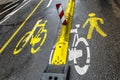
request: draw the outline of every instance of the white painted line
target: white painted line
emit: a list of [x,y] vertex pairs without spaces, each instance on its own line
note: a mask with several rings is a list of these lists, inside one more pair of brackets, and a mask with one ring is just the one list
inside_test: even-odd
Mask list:
[[87,58],[86,63],[90,63],[90,49],[91,48],[87,47]]
[[74,61],[74,64],[77,64],[77,59],[72,60]]
[[1,15],[13,8],[17,6],[19,4],[15,4],[15,5],[11,7],[0,13],[0,15]]
[[80,37],[77,41],[75,45],[76,48],[79,42],[83,42],[87,48],[88,45],[89,47],[89,45],[86,39],[82,37]]
[[18,2],[19,1],[14,1],[16,2],[13,2],[4,7],[5,8],[6,8]]
[[24,2],[28,1],[26,0],[22,1]]
[[53,51],[52,49],[49,60],[49,64],[51,64],[52,57],[53,53]]
[[47,6],[47,8],[51,5],[52,1],[53,0],[50,0]]
[[49,64],[51,64],[53,54],[55,47],[56,46],[54,46],[51,52],[49,60]]
[[0,24],[1,24],[11,17],[11,16],[17,12],[22,8],[28,4],[31,0],[28,0],[26,3],[16,10],[7,15],[1,22],[0,20]]
[[90,65],[86,65],[83,67],[78,66],[80,65],[75,65],[75,68],[78,74],[83,75],[86,73]]

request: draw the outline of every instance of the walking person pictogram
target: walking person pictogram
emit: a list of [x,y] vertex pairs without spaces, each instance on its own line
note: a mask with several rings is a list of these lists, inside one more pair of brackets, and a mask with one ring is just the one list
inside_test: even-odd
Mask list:
[[104,32],[103,32],[101,28],[99,27],[98,22],[99,20],[101,24],[104,24],[104,22],[102,18],[96,17],[96,14],[94,13],[89,13],[88,15],[89,17],[86,21],[82,27],[85,28],[85,26],[89,23],[90,23],[90,27],[88,32],[87,39],[91,39],[92,38],[93,30],[96,29],[96,30],[101,36],[106,37],[108,35]]

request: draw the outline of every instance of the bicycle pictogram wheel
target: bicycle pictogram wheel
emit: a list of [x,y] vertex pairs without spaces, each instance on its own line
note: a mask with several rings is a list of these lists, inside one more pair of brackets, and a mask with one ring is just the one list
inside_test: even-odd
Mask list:
[[28,33],[24,33],[26,34],[20,39],[15,48],[13,54],[16,55],[20,52],[22,51],[22,50],[26,45],[29,41],[31,36],[30,37],[30,32],[26,32]]
[[[47,35],[47,30],[45,29],[43,30],[42,30],[36,34],[34,38],[38,38],[39,40],[39,42],[31,44],[32,45],[31,49],[31,53],[34,54],[39,51],[41,47],[44,43],[46,39]],[[32,41],[32,40],[31,39],[31,41]]]
[[[77,65],[75,65],[76,70],[79,74],[84,75],[87,71],[90,65],[90,50],[89,45],[86,39],[81,37],[79,40],[78,39],[75,45],[76,48],[80,43],[83,43],[84,46],[86,51],[86,57],[85,64],[82,66],[79,65],[77,60],[76,59]],[[84,56],[84,52],[82,52],[82,56],[80,58]],[[75,64],[75,61],[74,62]]]

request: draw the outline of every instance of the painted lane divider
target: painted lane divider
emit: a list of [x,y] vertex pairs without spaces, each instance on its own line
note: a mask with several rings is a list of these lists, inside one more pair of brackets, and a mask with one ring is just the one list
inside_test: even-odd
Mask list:
[[[64,25],[64,23],[62,23],[62,27],[61,27],[57,42],[53,51],[52,50],[53,57],[51,54],[50,58],[49,64],[43,73],[42,80],[69,80],[69,73],[68,75],[70,67],[69,64],[67,64],[68,51],[68,47],[70,32],[71,27],[72,23],[72,16],[69,17],[68,18],[67,17],[68,21],[67,20],[68,24]],[[72,14],[73,16],[74,10],[74,8],[75,0],[69,0],[66,10],[67,14],[68,15]],[[59,5],[60,7],[60,4]]]
[[67,22],[64,15],[64,9],[63,11],[61,3],[58,3],[57,5],[56,3],[56,7],[59,14],[60,19],[63,25],[66,25],[67,23]]
[[[69,19],[68,20],[66,25],[62,24],[62,27],[61,27],[57,42],[55,46],[55,48],[53,52],[53,55],[51,59],[51,64],[56,65],[61,65],[65,64],[63,65],[67,64],[68,50],[69,41],[70,33],[72,22],[72,17],[74,13],[74,9],[75,1],[73,0],[69,0],[69,1],[67,5],[65,13],[67,15],[63,15],[67,18],[65,19]],[[57,9],[59,9],[59,7],[62,5],[60,4],[56,4]],[[61,10],[57,10],[59,11]]]

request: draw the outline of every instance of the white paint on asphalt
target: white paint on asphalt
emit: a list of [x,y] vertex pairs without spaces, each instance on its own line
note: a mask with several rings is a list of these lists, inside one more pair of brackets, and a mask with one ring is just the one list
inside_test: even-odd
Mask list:
[[86,73],[90,65],[86,65],[83,67],[78,66],[80,65],[75,65],[75,68],[78,74],[83,75]]
[[54,52],[55,46],[54,46],[51,52],[49,60],[49,64],[51,64],[52,58]]
[[16,1],[11,3],[4,7],[5,8],[6,8],[18,2],[18,0]]
[[[78,29],[80,26],[80,24],[76,24],[75,26],[77,27],[75,29],[71,29],[71,33],[75,34],[74,35],[74,38],[72,43],[72,47],[73,48],[69,49],[69,53],[68,60],[71,61],[73,60],[74,64],[74,66],[76,70],[79,75],[84,75],[87,71],[90,65],[90,50],[89,45],[87,41],[84,37],[79,37],[78,33]],[[85,54],[87,54],[86,61],[85,65],[82,67],[81,67],[79,63],[78,65],[78,61],[77,58],[79,58],[83,56],[84,54],[82,50],[78,48],[77,48],[79,44],[79,43],[83,43],[86,48],[87,53]]]
[[52,49],[49,60],[49,64],[51,64],[52,57],[53,53],[53,51]]
[[76,28],[79,28],[80,26],[80,24],[76,24]]
[[10,10],[16,7],[18,4],[15,4],[15,5],[11,7],[0,13],[0,15],[1,15]]
[[[87,52],[87,56],[86,63],[83,67],[80,67],[77,62],[76,58],[74,58],[74,63],[75,65],[76,63],[75,68],[78,74],[83,75],[86,73],[90,65],[90,50],[89,45],[86,39],[82,37],[80,38],[76,41],[75,47],[77,47],[77,45],[81,42],[83,42],[85,44]],[[80,58],[81,57],[83,56],[79,54]],[[77,56],[79,55],[77,54],[76,54]],[[75,51],[74,53],[76,53]],[[81,54],[83,54],[82,52]],[[80,52],[79,51],[79,53],[80,53]],[[73,56],[73,55],[72,54],[72,56]]]
[[86,63],[90,63],[90,49],[91,48],[87,47],[87,59]]
[[[88,47],[89,45],[85,38],[82,37],[80,38],[75,42],[74,41],[75,45],[70,51],[69,49],[69,59],[68,57],[69,61],[71,61],[73,60],[74,62],[75,68],[78,74],[83,75],[86,73],[90,65],[90,48]],[[77,58],[79,58],[83,56],[83,51],[78,49],[78,51],[76,48],[80,42],[83,42],[85,44],[87,52],[87,57],[85,65],[82,67],[79,65],[78,64]]]
[[[71,33],[75,34],[74,35],[74,39],[72,44],[73,44],[71,49],[69,49],[69,53],[68,60],[71,61],[73,60],[75,69],[78,74],[80,75],[84,75],[86,73],[90,66],[90,50],[89,45],[86,39],[82,37],[79,37],[78,33],[78,29],[80,26],[80,24],[77,24],[75,29],[71,29]],[[82,68],[78,63],[77,57],[78,58],[79,58],[83,56],[84,54],[82,50],[78,48],[77,50],[77,47],[79,43],[84,43],[84,44],[86,48],[87,54],[86,52],[87,55],[86,62],[84,66]],[[54,46],[51,52],[49,60],[49,64],[51,64],[52,58],[52,56],[54,53],[55,46]]]
[[47,6],[47,8],[51,5],[52,1],[53,0],[50,0]]
[[80,26],[80,24],[76,24],[76,28],[75,29],[71,29],[71,32],[69,33],[78,34],[78,29]]
[[[2,19],[4,20],[0,21],[0,25],[1,24],[4,22],[17,12],[22,8],[28,4],[31,0],[28,0],[26,3],[16,10],[12,12],[9,14],[4,18]],[[26,1],[27,0],[25,0],[25,1]]]
[[82,37],[78,39],[77,40],[75,46],[76,48],[79,42],[82,42],[86,45],[84,46],[89,46],[89,45],[86,39]]
[[76,48],[73,49],[73,47],[70,51],[69,49],[69,58],[68,56],[69,61],[71,61],[77,58],[82,57],[82,50],[76,50]]

